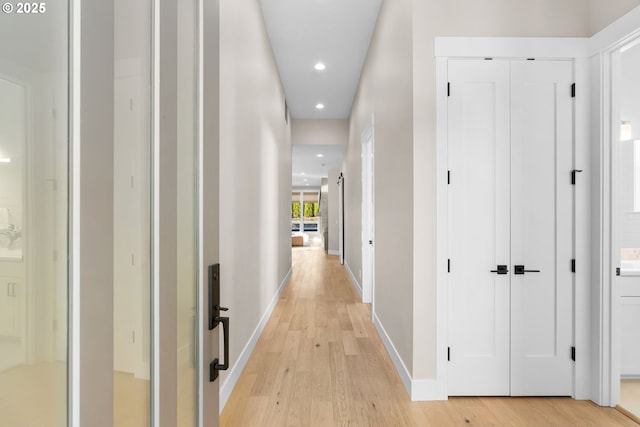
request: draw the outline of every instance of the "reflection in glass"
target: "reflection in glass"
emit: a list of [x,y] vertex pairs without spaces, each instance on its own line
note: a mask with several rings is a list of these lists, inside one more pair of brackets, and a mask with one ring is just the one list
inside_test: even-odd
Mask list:
[[177,224],[178,228],[177,243],[177,276],[177,395],[178,427],[192,427],[196,425],[197,353],[197,261],[197,190],[197,138],[196,126],[197,122],[196,45],[196,2],[192,0],[180,1],[178,12],[178,136],[179,144],[177,158],[178,190],[177,195]]
[[0,14],[0,424],[10,426],[61,427],[67,424],[67,256],[68,106],[67,1],[62,0],[47,4],[46,14]]
[[114,427],[144,427],[150,425],[151,332],[150,327],[151,308],[150,243],[151,214],[150,207],[151,116],[150,99],[151,6],[149,0],[134,1],[116,0],[115,5],[114,158],[114,409]]

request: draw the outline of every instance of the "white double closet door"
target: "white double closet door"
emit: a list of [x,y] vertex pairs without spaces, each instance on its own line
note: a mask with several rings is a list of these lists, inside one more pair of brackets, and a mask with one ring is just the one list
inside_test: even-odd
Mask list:
[[572,345],[573,279],[571,269],[572,252],[573,194],[571,179],[573,143],[572,61],[504,60],[450,60],[448,72],[450,87],[448,102],[449,215],[448,234],[450,265],[448,288],[449,395],[571,395],[573,379]]

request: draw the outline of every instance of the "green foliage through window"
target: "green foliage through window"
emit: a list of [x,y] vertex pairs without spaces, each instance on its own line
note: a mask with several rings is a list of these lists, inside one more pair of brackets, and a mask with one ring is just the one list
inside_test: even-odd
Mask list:
[[316,201],[315,203],[307,202],[309,203],[304,203],[304,217],[316,217],[318,213],[319,205]]

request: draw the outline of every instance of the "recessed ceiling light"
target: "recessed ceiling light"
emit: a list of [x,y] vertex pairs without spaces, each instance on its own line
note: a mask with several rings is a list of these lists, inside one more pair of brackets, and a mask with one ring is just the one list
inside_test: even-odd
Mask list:
[[309,186],[311,184],[307,183],[306,186]]
[[305,173],[303,172],[299,175],[303,175],[304,177]]
[[323,109],[324,109],[324,104],[320,103],[316,104],[315,108],[320,110]]
[[326,69],[325,63],[319,62],[315,64],[314,68],[318,71],[322,71]]
[[0,163],[11,163],[11,158],[0,158]]
[[304,179],[304,182],[307,182],[308,180],[309,179]]
[[316,157],[321,158],[323,157],[323,154],[317,154]]

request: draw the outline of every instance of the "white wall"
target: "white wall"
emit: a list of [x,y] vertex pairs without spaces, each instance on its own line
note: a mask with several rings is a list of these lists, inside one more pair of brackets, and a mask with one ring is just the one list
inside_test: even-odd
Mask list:
[[414,188],[421,190],[414,193],[414,284],[414,308],[421,308],[415,311],[414,324],[421,327],[416,328],[413,372],[414,378],[434,378],[436,365],[435,338],[436,323],[435,262],[435,207],[435,164],[436,160],[435,139],[435,89],[434,36],[456,36],[575,37],[588,36],[589,12],[587,4],[581,0],[560,1],[546,0],[533,2],[501,0],[480,3],[469,0],[430,0],[425,2],[414,0],[413,38],[422,42],[414,44],[413,82],[414,86],[414,148],[413,164],[415,169]]
[[613,1],[609,0],[589,0],[590,15],[589,28],[591,36],[595,34],[632,9],[640,4],[640,0],[617,0]]
[[347,263],[360,280],[360,205],[361,201],[360,176],[360,135],[370,115],[375,114],[376,285],[375,312],[405,366],[414,379],[434,379],[436,371],[436,261],[435,132],[435,87],[434,36],[589,36],[589,6],[581,0],[524,2],[501,0],[480,3],[469,0],[387,1],[383,3],[351,116],[351,128],[345,168],[347,207]]
[[406,365],[412,366],[413,310],[412,306],[413,272],[412,244],[413,238],[412,202],[413,190],[413,167],[412,163],[413,147],[412,65],[411,0],[382,1],[375,33],[371,43],[351,116],[349,143],[344,167],[346,211],[346,262],[359,282],[362,278],[361,247],[361,134],[370,125],[372,113],[375,117],[374,136],[375,222],[375,312]]
[[[291,267],[290,214],[291,192],[291,135],[284,117],[284,94],[258,2],[253,0],[236,0],[220,3],[220,229],[221,303],[230,309],[228,314],[231,319],[230,364],[232,369],[275,296],[279,286],[287,275]],[[223,387],[229,375],[228,371],[221,374]]]
[[349,134],[349,121],[345,119],[293,119],[291,125],[291,132],[292,144],[313,145],[332,145],[347,144]]

